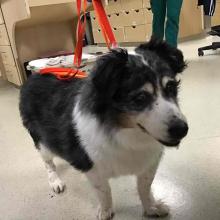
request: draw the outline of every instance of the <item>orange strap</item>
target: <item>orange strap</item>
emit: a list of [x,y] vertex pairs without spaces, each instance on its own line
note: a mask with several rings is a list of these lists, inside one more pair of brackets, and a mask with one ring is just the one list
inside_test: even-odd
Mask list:
[[114,48],[118,46],[116,42],[116,40],[110,24],[106,14],[101,0],[92,0],[95,13],[96,13],[96,17],[98,18],[98,21],[107,45],[109,49],[112,48]]
[[[105,40],[107,45],[109,49],[114,48],[118,46],[113,32],[106,14],[101,0],[92,0],[92,1],[96,15],[97,18]],[[80,17],[81,7],[81,2],[82,0],[77,0],[78,23],[77,30],[77,42],[75,50],[74,63],[74,65],[78,68],[80,67],[82,58],[83,39],[85,34],[86,20],[86,14],[87,0],[83,0],[83,12],[84,18],[83,22],[82,22]]]
[[51,74],[55,76],[56,76],[57,79],[62,80],[68,80],[74,78],[84,78],[88,76],[86,72],[80,71],[78,69],[64,68],[45,68],[41,70],[40,69],[40,74],[42,75],[47,74]]
[[[77,28],[77,42],[75,50],[74,63],[74,65],[78,68],[80,67],[82,59],[83,37],[84,39],[86,24],[86,14],[87,0],[81,0],[77,0],[78,23]],[[92,0],[95,12],[104,37],[107,45],[109,49],[112,48],[117,47],[117,45],[114,34],[112,30],[104,9],[101,0]],[[86,72],[80,71],[78,69],[64,68],[45,68],[41,70],[40,69],[40,74],[50,74],[55,75],[57,79],[62,80],[68,80],[74,78],[84,78],[88,76]],[[82,22],[81,20],[80,14],[81,12],[81,6],[82,1],[83,1],[83,13],[84,17]]]
[[83,0],[83,19],[84,19],[82,23],[81,19],[81,15],[80,17],[81,9],[81,0],[77,0],[77,8],[78,16],[77,33],[76,39],[77,41],[75,51],[74,61],[74,65],[78,68],[80,67],[82,58],[82,57],[83,39],[85,34],[86,22],[86,14],[87,0]]

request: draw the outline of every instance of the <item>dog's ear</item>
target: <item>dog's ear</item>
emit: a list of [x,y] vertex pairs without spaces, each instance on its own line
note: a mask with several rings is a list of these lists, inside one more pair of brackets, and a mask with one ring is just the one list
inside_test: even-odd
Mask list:
[[112,50],[107,54],[102,56],[97,60],[97,61],[93,69],[91,74],[92,82],[95,88],[99,93],[104,95],[113,96],[119,85],[124,73],[126,73],[126,66],[128,59],[128,55],[127,50],[126,50],[120,48]]
[[184,57],[181,51],[178,49],[169,45],[169,44],[162,40],[160,40],[154,37],[152,37],[150,41],[148,43],[142,44],[138,47],[137,46],[136,51],[137,53],[141,53],[143,54],[146,50],[149,51],[155,52],[159,57],[169,64],[169,65],[174,72],[175,73],[181,73],[185,69],[187,65],[185,61],[184,62]]

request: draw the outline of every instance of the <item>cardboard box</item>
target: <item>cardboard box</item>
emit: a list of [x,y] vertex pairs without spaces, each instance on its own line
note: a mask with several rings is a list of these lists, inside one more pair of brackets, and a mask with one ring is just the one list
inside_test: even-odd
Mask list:
[[126,11],[134,9],[138,9],[143,8],[143,0],[121,0],[121,6],[122,10]]
[[150,9],[151,7],[150,0],[143,0],[143,8],[147,8]]
[[144,10],[143,8],[144,14],[144,19],[146,24],[152,24],[153,20],[153,15],[152,11],[146,8]]
[[105,6],[105,10],[107,14],[110,14],[115,13],[121,11],[121,0],[108,0],[108,4],[106,5]]
[[125,27],[125,41],[128,42],[144,42],[150,39],[152,30],[152,25],[150,24],[145,24],[141,25]]

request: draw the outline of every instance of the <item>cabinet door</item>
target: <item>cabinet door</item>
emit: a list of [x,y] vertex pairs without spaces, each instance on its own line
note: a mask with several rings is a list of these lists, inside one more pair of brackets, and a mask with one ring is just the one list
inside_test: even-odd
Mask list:
[[180,38],[187,37],[195,35],[202,33],[203,30],[202,25],[202,8],[197,6],[198,2],[198,0],[186,0],[182,2],[184,3],[183,4],[180,17],[180,25],[179,36]]
[[0,24],[3,24],[4,22],[4,21],[1,9],[0,10]]
[[5,65],[5,70],[6,76],[9,82],[14,83],[12,84],[19,85],[20,87],[21,83],[18,75],[18,72],[16,66]]
[[10,46],[0,46],[0,49],[1,61],[4,67],[6,78],[7,76],[8,81],[15,84],[19,86],[21,85],[21,81],[19,75],[19,73],[16,66],[13,55],[12,50]]
[[2,58],[3,63],[4,65],[8,65],[15,66],[15,63],[13,54],[12,50],[10,46],[0,46],[0,51]]
[[10,45],[10,43],[8,37],[7,31],[5,26],[6,25],[2,24],[0,26],[0,45]]
[[214,15],[212,18],[212,22],[211,22],[213,27],[214,26],[220,25],[220,0],[217,0],[216,3],[216,7]]

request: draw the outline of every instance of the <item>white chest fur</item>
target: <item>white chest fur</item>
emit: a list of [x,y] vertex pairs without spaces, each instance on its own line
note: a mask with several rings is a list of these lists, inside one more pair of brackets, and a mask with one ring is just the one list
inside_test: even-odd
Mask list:
[[83,114],[78,110],[78,106],[76,106],[73,113],[73,121],[76,125],[78,134],[84,148],[94,163],[94,166],[99,170],[100,174],[109,177],[114,177],[122,175],[126,175],[137,174],[144,172],[148,169],[151,169],[151,167],[157,165],[160,159],[163,152],[163,147],[159,144],[151,137],[138,129],[123,129],[115,133],[113,137],[110,138],[99,124],[95,118],[88,114]]

